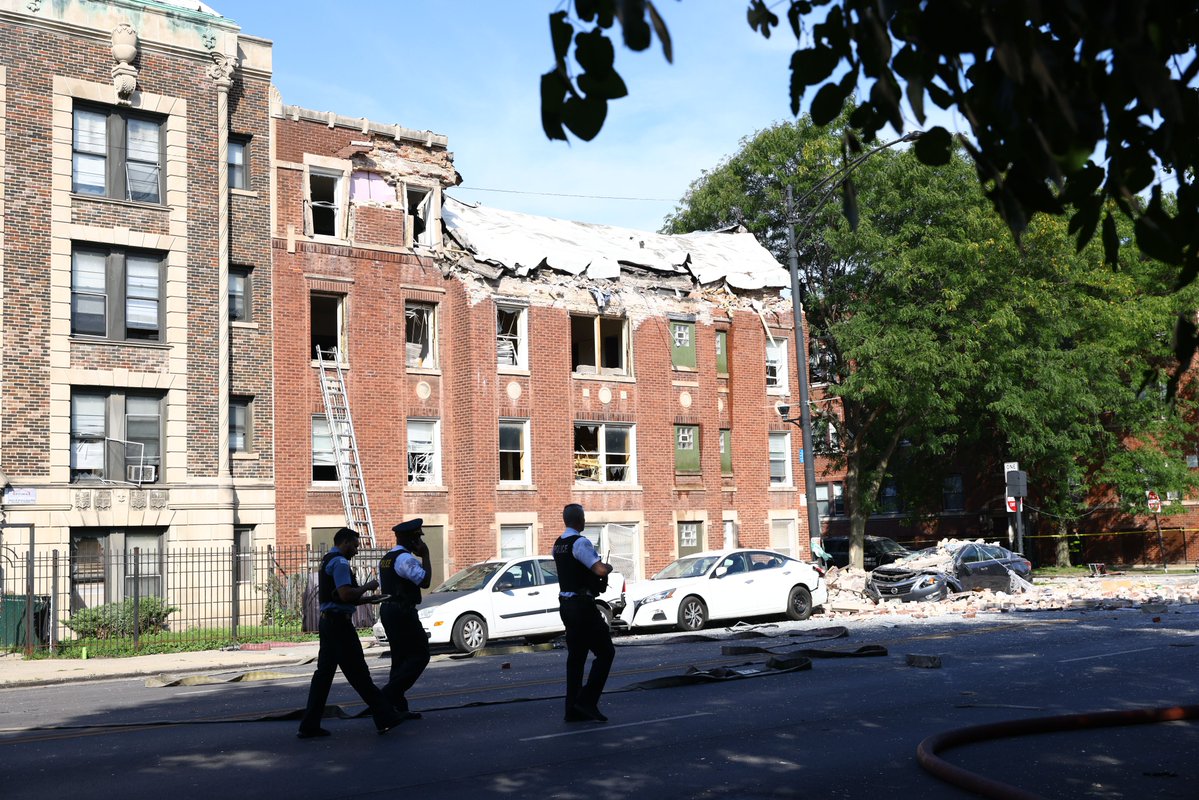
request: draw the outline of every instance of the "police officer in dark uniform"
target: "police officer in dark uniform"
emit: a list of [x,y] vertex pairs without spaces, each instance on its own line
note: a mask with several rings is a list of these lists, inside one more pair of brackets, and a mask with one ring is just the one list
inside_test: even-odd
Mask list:
[[404,719],[419,719],[421,715],[410,710],[406,694],[422,673],[430,660],[428,638],[418,618],[417,607],[421,600],[421,589],[430,587],[431,575],[428,546],[422,541],[422,519],[418,518],[393,526],[397,544],[379,562],[379,577],[385,598],[382,602],[380,616],[391,650],[391,665],[389,681],[381,690]]
[[318,576],[318,595],[320,604],[319,647],[317,666],[312,678],[306,709],[299,726],[298,738],[322,737],[330,735],[320,724],[334,675],[339,667],[346,679],[369,707],[378,733],[384,734],[403,720],[372,680],[352,617],[356,605],[380,601],[381,596],[367,594],[380,586],[374,579],[359,587],[349,563],[359,550],[359,534],[350,528],[341,528],[335,534],[333,547],[322,559]]
[[[602,561],[591,541],[582,534],[585,524],[584,508],[578,504],[569,504],[563,508],[563,519],[566,529],[553,546],[553,556],[558,571],[560,614],[564,625],[568,652],[565,706],[565,722],[588,721],[607,722],[607,717],[598,710],[598,701],[604,688],[615,654],[608,626],[596,605],[596,597],[606,589],[608,575],[612,570],[611,565]],[[583,677],[589,651],[595,655],[585,686]]]

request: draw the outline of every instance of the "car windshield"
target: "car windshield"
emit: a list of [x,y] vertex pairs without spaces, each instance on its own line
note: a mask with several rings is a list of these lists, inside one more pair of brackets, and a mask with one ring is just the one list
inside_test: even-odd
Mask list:
[[716,555],[703,557],[688,557],[677,559],[654,576],[653,580],[689,578],[699,577],[707,573],[717,559]]
[[478,590],[503,566],[503,562],[489,562],[472,565],[458,572],[432,591],[436,592],[464,592]]
[[899,543],[891,539],[883,538],[875,541],[879,550],[884,553],[900,556],[908,554],[910,551]]

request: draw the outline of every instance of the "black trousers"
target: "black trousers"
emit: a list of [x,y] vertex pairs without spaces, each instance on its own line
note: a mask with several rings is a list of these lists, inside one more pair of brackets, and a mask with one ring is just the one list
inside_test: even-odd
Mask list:
[[388,683],[381,689],[384,695],[399,711],[409,711],[409,706],[405,694],[415,683],[430,661],[428,638],[417,616],[417,608],[384,601],[381,606],[380,617],[387,636],[391,655],[391,665]]
[[[566,642],[568,649],[565,706],[568,714],[576,704],[583,707],[595,707],[604,689],[615,654],[609,629],[595,603],[594,598],[581,596],[560,598],[560,615],[564,625]],[[585,686],[583,679],[588,653],[595,655]]]
[[334,676],[339,667],[351,686],[368,706],[377,728],[383,728],[395,722],[396,712],[373,681],[363,653],[360,639],[350,616],[325,612],[320,615],[319,630],[319,650],[316,669],[311,681],[306,709],[299,726],[301,731],[314,731],[319,728]]

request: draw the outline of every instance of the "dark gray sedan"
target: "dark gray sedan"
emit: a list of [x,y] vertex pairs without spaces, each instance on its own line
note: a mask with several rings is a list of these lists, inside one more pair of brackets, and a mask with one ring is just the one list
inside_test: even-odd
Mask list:
[[876,600],[893,599],[909,601],[942,599],[953,593],[984,589],[1012,593],[1031,580],[1032,565],[1024,556],[997,545],[971,541],[946,540],[934,547],[916,552],[891,564],[879,567],[872,572],[865,586],[866,594]]

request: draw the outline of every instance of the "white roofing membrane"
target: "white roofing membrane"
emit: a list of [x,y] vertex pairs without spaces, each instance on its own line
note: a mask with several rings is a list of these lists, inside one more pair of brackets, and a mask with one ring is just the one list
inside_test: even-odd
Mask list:
[[619,279],[621,263],[666,273],[693,274],[702,285],[724,281],[733,289],[752,290],[789,285],[789,273],[749,232],[723,231],[671,235],[538,216],[468,204],[446,196],[441,215],[449,234],[480,261],[496,264],[522,277],[543,264],[551,270],[598,279]]

